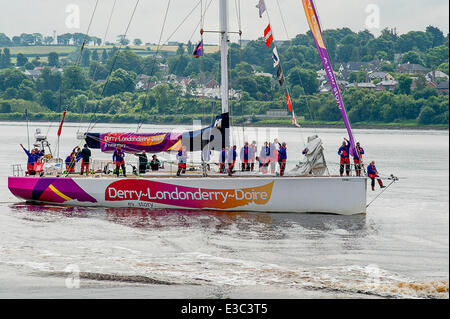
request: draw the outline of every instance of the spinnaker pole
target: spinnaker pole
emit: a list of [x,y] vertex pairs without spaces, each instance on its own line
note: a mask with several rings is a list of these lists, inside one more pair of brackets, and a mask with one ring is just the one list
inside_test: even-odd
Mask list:
[[313,0],[302,0],[303,5],[307,19],[309,25],[317,48],[332,89],[332,91],[336,100],[348,132],[350,145],[350,152],[352,156],[357,155],[353,133],[340,92],[331,63],[323,38],[321,27],[315,6]]

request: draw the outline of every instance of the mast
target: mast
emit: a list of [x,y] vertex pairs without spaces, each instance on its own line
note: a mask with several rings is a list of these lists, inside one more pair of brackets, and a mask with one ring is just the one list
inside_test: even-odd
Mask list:
[[221,91],[222,109],[222,113],[229,113],[229,94],[228,71],[228,0],[220,0],[220,32],[221,62]]

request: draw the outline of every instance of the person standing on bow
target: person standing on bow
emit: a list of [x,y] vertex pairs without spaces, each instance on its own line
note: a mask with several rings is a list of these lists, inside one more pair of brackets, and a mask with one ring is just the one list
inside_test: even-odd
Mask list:
[[121,146],[119,145],[118,145],[113,155],[113,162],[115,162],[116,168],[116,174],[118,178],[120,174],[120,168],[122,168],[124,178],[125,177],[126,177],[125,155],[125,154],[122,150]]
[[178,167],[177,176],[181,176],[181,174],[185,174],[186,173],[187,165],[187,150],[185,146],[183,146],[181,150],[180,149],[177,155],[178,165]]
[[241,149],[240,155],[241,159],[242,172],[246,171],[250,171],[250,167],[251,151],[250,147],[248,142],[245,142],[245,146]]
[[280,168],[280,176],[284,176],[285,171],[287,162],[287,150],[286,143],[283,143],[280,147],[278,153],[278,160]]
[[363,159],[362,155],[366,154],[365,153],[364,149],[361,147],[359,141],[356,145],[356,153],[354,156],[354,162],[356,174],[356,176],[360,177],[361,176],[362,166],[363,168],[362,159]]
[[372,191],[375,191],[375,182],[376,178],[379,184],[380,188],[385,188],[382,181],[379,177],[379,175],[377,169],[375,165],[375,161],[372,161],[370,165],[368,167],[368,175],[371,180]]
[[344,168],[348,177],[349,175],[350,177],[350,144],[349,142],[345,137],[341,147],[339,148],[338,155],[340,155],[340,176],[342,177],[344,173]]
[[236,150],[237,148],[235,144],[229,151],[228,154],[228,175],[231,176],[232,176],[235,164],[237,158],[237,154]]

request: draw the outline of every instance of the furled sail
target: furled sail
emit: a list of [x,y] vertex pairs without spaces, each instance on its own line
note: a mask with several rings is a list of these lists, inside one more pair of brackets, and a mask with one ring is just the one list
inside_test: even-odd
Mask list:
[[327,166],[323,152],[324,150],[323,143],[321,139],[316,135],[309,137],[307,143],[305,151],[304,149],[305,161],[301,162],[290,172],[285,175],[289,176],[323,176],[327,170]]
[[87,133],[85,139],[88,146],[92,149],[99,149],[103,152],[113,152],[119,144],[125,152],[140,152],[145,151],[149,153],[154,153],[176,151],[180,150],[184,145],[188,151],[201,151],[206,148],[217,151],[229,146],[229,113],[218,115],[211,126],[195,131],[183,133],[175,132],[150,133],[146,134],[128,133]]
[[354,138],[351,127],[341,95],[327,51],[324,41],[320,24],[315,6],[313,0],[302,0],[303,6],[306,14],[307,20],[314,38],[315,42],[317,48],[332,89],[334,95],[348,132],[350,144],[350,152],[352,155],[356,155],[356,151]]

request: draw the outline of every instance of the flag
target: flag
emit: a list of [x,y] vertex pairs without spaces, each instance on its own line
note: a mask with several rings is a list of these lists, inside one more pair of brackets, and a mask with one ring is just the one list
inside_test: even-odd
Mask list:
[[266,28],[264,32],[264,36],[266,43],[266,44],[269,48],[274,39],[273,36],[270,24],[269,24],[267,28]]
[[293,113],[292,101],[291,100],[288,89],[287,92],[287,103],[289,108],[289,112]]
[[275,68],[279,65],[280,61],[279,57],[276,46],[273,50],[273,56],[274,68]]
[[200,42],[196,47],[193,54],[195,58],[199,58],[199,57],[203,56],[203,41],[200,41]]
[[28,111],[29,110],[25,109],[25,116],[27,119],[28,115]]
[[66,111],[64,111],[62,119],[57,135],[59,137],[61,136],[62,128],[64,123],[67,110],[67,106],[65,110]]
[[259,10],[259,15],[261,19],[263,14],[266,10],[266,8],[264,0],[259,0],[259,2],[256,6]]
[[279,81],[280,86],[283,86],[284,82],[284,76],[283,72],[281,68],[281,66],[279,66],[277,73],[277,77]]

